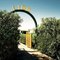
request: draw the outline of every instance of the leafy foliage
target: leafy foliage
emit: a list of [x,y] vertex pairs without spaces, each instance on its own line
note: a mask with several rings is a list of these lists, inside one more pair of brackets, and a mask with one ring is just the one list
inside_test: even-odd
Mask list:
[[32,48],[36,48],[37,43],[36,39],[37,41],[36,37],[36,33],[32,33],[32,37],[31,35],[32,39]]
[[[36,38],[37,44],[36,45],[37,47],[36,48],[42,52],[48,55],[53,57],[54,58],[58,60],[60,59],[60,19],[52,18],[43,18],[42,21],[42,23],[38,29],[39,33],[39,34]],[[58,50],[57,51],[57,49],[58,49]]]
[[17,39],[18,41],[20,37],[19,34],[19,30],[18,29],[19,25],[19,21],[20,17],[16,14],[12,14],[10,15],[5,11],[0,11],[0,60],[7,60],[12,59],[10,58],[14,55],[16,55],[17,51]]
[[26,44],[26,34],[20,34],[20,42],[24,44]]

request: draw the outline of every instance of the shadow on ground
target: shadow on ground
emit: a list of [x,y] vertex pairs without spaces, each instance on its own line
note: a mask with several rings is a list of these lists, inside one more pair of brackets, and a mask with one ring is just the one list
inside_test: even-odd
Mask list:
[[25,51],[18,51],[17,55],[15,54],[12,55],[6,59],[4,60],[39,60],[38,57],[37,57],[34,55],[32,55]]
[[18,51],[17,58],[17,60],[38,60],[38,57],[35,56],[28,53],[29,52],[23,51]]
[[16,54],[15,52],[12,56],[11,54],[9,58],[8,56],[6,59],[3,60],[52,60],[46,57],[42,57],[34,54],[33,55],[28,53],[29,52],[25,51],[18,50]]

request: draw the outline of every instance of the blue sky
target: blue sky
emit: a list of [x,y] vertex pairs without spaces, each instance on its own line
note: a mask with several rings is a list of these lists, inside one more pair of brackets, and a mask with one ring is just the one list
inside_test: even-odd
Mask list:
[[[56,17],[56,18],[60,18],[60,0],[0,0],[0,8],[1,10],[6,10],[10,12],[12,8],[12,6],[16,6],[17,7],[18,5],[22,6],[22,5],[26,5],[27,7],[30,6],[31,7],[31,11],[30,12],[34,15],[37,21],[37,22],[39,24],[41,23],[41,18],[43,18],[43,17]],[[28,21],[28,19],[26,20],[27,17],[27,15],[23,13],[20,14],[21,16],[25,20],[25,23],[26,23],[26,21],[30,22],[30,25],[34,27],[34,23],[32,23],[32,21],[30,21],[30,20]],[[32,19],[29,17],[29,19]],[[26,16],[25,16],[26,15]],[[29,23],[28,23],[29,24]],[[23,24],[22,25],[23,25]],[[32,25],[31,24],[32,24]]]

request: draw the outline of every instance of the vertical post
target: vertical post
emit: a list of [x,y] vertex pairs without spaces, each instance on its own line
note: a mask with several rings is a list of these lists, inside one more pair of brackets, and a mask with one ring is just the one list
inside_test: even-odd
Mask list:
[[12,6],[12,9],[15,10],[17,8],[14,6]]
[[29,8],[28,6],[27,11],[29,11],[30,13],[31,9],[30,6]]
[[20,9],[20,6],[18,4],[18,9]]
[[32,46],[31,34],[32,33],[26,32],[26,43],[27,47],[31,48]]
[[24,5],[22,5],[22,9],[26,10],[26,6]]

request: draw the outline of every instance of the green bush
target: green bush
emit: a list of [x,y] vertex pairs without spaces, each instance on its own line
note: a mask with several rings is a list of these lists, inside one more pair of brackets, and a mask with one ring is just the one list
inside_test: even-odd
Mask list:
[[32,33],[31,36],[32,34],[32,48],[36,48],[36,44],[37,46],[36,42],[37,38],[36,40],[36,33]]
[[[41,52],[46,54],[54,58],[59,60],[60,59],[60,48],[59,50],[60,46],[60,42],[59,44],[60,40],[60,19],[52,18],[46,18],[44,19],[43,17],[42,22],[39,28],[38,29],[39,33],[37,37],[36,35],[36,39],[37,43],[36,45],[37,47],[36,48],[41,51]],[[56,53],[58,53],[59,51],[59,54]],[[57,50],[58,48],[58,52]],[[58,58],[58,56],[59,56],[59,57]]]
[[51,44],[49,47],[47,51],[49,52],[47,54],[53,58],[57,60],[60,60],[60,42],[56,41],[52,43]]
[[26,44],[26,34],[20,34],[20,42],[24,44]]
[[17,39],[18,41],[20,37],[19,34],[19,30],[18,29],[19,25],[19,21],[20,17],[16,14],[12,14],[10,15],[5,11],[0,11],[0,60],[7,60],[12,59],[10,58],[14,56],[13,55],[17,54]]

